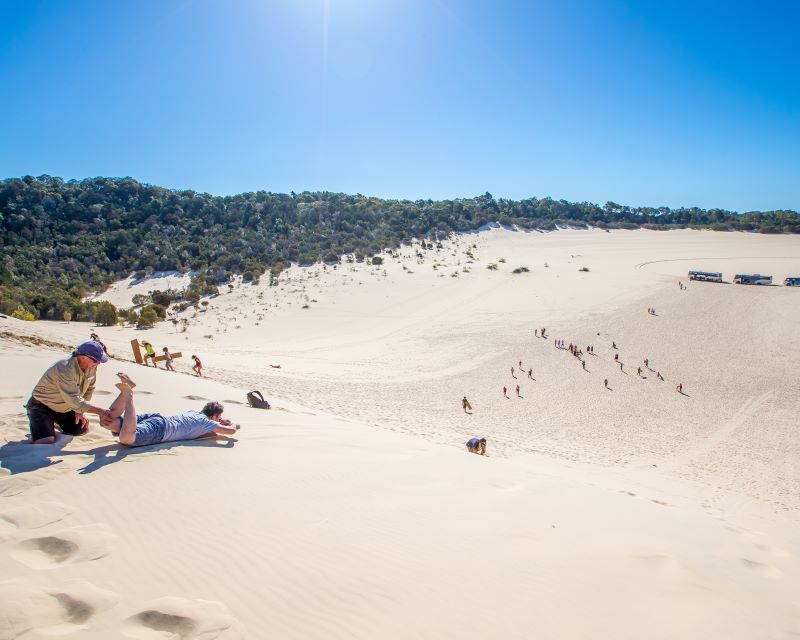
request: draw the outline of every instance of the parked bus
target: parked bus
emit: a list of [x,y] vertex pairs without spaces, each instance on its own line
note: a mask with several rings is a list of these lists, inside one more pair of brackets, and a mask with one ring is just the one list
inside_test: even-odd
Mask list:
[[734,278],[734,283],[738,284],[759,285],[772,285],[772,276],[768,276],[757,274],[736,274]]
[[797,277],[788,277],[785,279],[783,284],[786,286],[800,286],[800,276],[795,276]]
[[705,281],[712,282],[722,282],[722,273],[716,272],[712,272],[694,271],[690,270],[688,273],[689,280]]

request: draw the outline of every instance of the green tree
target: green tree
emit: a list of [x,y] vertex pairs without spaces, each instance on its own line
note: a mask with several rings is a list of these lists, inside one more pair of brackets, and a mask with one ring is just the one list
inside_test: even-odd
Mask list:
[[104,326],[111,326],[116,325],[118,320],[116,307],[112,303],[105,301],[98,303],[95,308],[94,319],[95,322]]
[[146,308],[148,309],[143,310],[138,319],[137,324],[137,328],[148,328],[154,326],[157,321],[158,321],[158,317],[155,310],[151,308]]

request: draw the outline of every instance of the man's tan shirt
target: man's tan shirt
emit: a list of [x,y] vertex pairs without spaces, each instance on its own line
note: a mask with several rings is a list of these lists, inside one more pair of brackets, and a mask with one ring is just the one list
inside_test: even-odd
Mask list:
[[92,406],[89,402],[93,394],[96,380],[96,373],[94,368],[84,372],[80,368],[76,356],[56,362],[43,375],[33,390],[32,397],[57,412],[64,413],[71,411],[78,413],[86,413]]

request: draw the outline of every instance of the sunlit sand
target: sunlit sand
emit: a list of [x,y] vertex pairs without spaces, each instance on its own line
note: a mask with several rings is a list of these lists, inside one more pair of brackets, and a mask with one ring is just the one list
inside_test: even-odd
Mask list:
[[[537,234],[494,228],[445,240],[433,251],[416,244],[382,256],[384,263],[292,266],[272,288],[268,282],[222,286],[220,295],[151,330],[95,328],[116,359],[100,367],[97,402],[111,403],[119,370],[135,379],[138,410],[177,413],[219,399],[242,429],[234,440],[174,442],[138,449],[121,448],[109,432],[94,425],[88,436],[37,447],[23,443],[28,428],[23,404],[44,368],[89,336],[90,324],[0,320],[4,381],[0,407],[0,639],[63,634],[89,638],[638,638],[786,638],[800,634],[800,438],[797,427],[800,289],[687,282],[688,269],[721,271],[730,283],[735,273],[767,273],[777,284],[800,271],[800,237],[736,233],[573,230]],[[129,344],[134,337],[184,353],[173,373],[135,365]],[[120,282],[99,297],[125,307],[136,293],[167,288],[182,279]],[[274,407],[268,412],[245,407],[245,393],[260,389]],[[463,444],[472,436],[487,438],[487,456],[469,455]],[[201,356],[205,378],[192,375],[190,354]],[[578,345],[581,359],[555,346],[555,339]]]

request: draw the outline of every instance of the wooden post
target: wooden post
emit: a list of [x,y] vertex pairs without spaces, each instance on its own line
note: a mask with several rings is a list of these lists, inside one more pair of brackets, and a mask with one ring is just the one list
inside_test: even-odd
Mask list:
[[135,339],[131,341],[131,344],[135,360],[139,364],[143,364],[144,362],[140,348],[139,341]]

